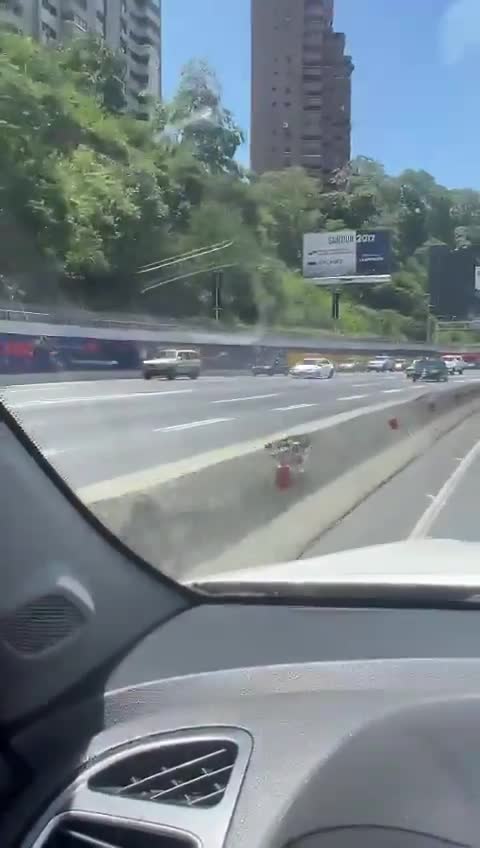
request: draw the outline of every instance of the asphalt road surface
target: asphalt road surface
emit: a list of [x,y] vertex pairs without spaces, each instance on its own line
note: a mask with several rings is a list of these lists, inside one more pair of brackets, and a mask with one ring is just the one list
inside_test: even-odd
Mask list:
[[[147,383],[141,379],[42,383],[7,387],[2,390],[3,398],[44,453],[74,489],[197,455],[282,431],[307,422],[346,411],[410,397],[416,392],[425,390],[425,384],[413,384],[402,374],[361,374],[337,375],[331,380],[298,380],[282,376],[255,378],[251,376],[203,377],[199,381],[179,380],[172,382],[157,380]],[[477,372],[453,378],[451,382],[464,383],[480,379]],[[428,384],[428,390],[444,391],[444,384]]]
[[423,456],[417,459],[373,494],[305,551],[304,558],[372,545],[420,538],[455,539],[480,543],[480,415],[474,415],[442,438]]

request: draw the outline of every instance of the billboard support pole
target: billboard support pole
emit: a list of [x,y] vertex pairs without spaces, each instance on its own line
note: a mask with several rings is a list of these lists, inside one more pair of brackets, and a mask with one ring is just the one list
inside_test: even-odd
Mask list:
[[332,289],[332,317],[333,321],[338,322],[340,315],[340,293],[339,289]]

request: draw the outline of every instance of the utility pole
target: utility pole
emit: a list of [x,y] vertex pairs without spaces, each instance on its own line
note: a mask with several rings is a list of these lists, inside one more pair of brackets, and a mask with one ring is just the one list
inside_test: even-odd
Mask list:
[[220,312],[222,308],[222,294],[223,274],[223,270],[217,270],[214,275],[214,309],[215,321],[218,322],[220,317]]

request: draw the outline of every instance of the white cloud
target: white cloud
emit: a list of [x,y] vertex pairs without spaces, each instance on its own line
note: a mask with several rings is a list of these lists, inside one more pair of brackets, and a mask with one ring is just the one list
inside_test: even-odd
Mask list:
[[455,64],[462,60],[467,52],[473,48],[480,48],[480,0],[452,0],[451,4],[442,17],[440,34],[442,54],[445,61],[449,64]]

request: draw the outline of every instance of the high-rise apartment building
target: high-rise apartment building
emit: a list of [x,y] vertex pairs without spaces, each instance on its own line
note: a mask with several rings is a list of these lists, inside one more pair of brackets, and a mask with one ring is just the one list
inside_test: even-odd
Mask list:
[[103,38],[112,49],[121,50],[126,58],[126,95],[129,108],[134,113],[142,114],[145,109],[143,98],[145,94],[160,98],[161,90],[161,0],[0,0],[0,26],[32,37],[46,44],[57,44],[87,33],[93,33]]
[[351,78],[353,67],[351,58],[345,54],[345,35],[333,30],[334,0],[252,0],[252,86],[251,167],[258,173],[294,166],[303,166],[311,176],[321,177],[342,168],[350,159],[351,129]]

